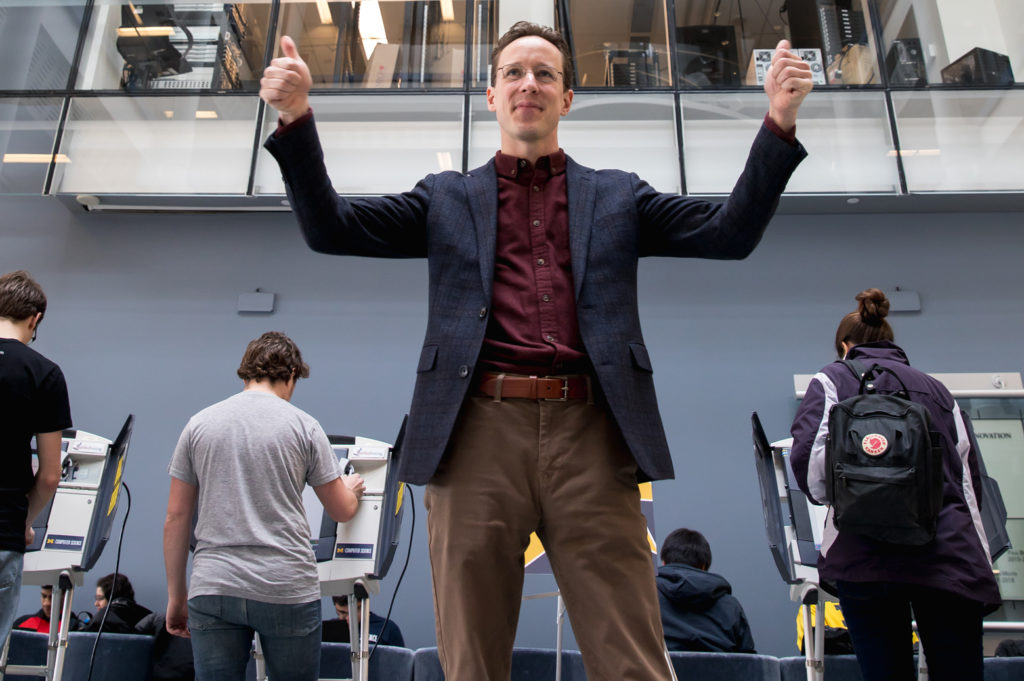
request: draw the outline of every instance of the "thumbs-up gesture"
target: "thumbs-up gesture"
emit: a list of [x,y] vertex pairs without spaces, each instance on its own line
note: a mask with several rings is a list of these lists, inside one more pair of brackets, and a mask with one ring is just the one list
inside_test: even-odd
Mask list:
[[791,51],[791,46],[788,40],[781,40],[775,49],[770,66],[766,74],[764,89],[769,98],[769,114],[776,124],[784,130],[791,130],[796,123],[798,109],[806,96],[813,89],[813,79],[810,67],[804,60]]
[[261,88],[259,93],[261,98],[278,112],[282,121],[287,124],[304,115],[309,107],[308,93],[312,85],[312,80],[308,67],[299,55],[294,41],[289,36],[282,36],[280,44],[282,56],[273,59],[265,70],[260,82]]

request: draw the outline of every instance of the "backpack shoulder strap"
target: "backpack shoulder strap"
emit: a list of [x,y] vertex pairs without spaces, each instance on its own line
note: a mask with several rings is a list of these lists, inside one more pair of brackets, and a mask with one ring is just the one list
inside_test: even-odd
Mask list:
[[857,360],[849,359],[844,359],[840,362],[845,365],[854,375],[858,381],[862,379],[867,370],[862,363]]

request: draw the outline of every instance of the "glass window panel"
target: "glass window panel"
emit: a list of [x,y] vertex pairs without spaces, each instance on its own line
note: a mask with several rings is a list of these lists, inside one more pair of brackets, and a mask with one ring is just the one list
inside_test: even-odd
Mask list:
[[[336,190],[344,194],[382,194],[409,190],[427,174],[448,170],[461,171],[463,97],[459,95],[365,95],[329,96],[316,96],[312,104],[329,174]],[[255,177],[255,194],[285,194],[284,185],[276,161],[265,151],[258,155]],[[263,139],[277,127],[276,115],[269,108],[264,124]]]
[[3,47],[4,58],[0,64],[0,90],[57,90],[66,88],[84,11],[85,0],[71,1],[49,0],[24,0],[0,3],[0,43]]
[[[862,193],[898,191],[899,182],[883,94],[879,91],[815,91],[803,102],[797,127],[798,140],[808,149],[809,155],[796,170],[787,187],[789,193]],[[745,163],[752,142],[767,110],[767,99],[763,93],[695,94],[682,96],[683,133],[687,190],[695,194],[722,194],[730,192]]]
[[[659,191],[680,192],[678,149],[676,142],[674,108],[671,94],[583,94],[577,93],[570,112],[561,122],[559,128],[559,143],[576,162],[592,168],[614,168],[635,172]],[[481,165],[493,156],[500,146],[499,130],[494,113],[488,111],[485,98],[481,96],[472,99],[469,164],[471,168]]]
[[901,154],[909,191],[1024,191],[1024,109],[1024,90],[968,91],[945,90],[919,91],[893,91],[892,96],[901,146]]
[[473,32],[471,74],[471,82],[473,87],[487,87],[490,83],[490,63],[491,53],[497,40],[497,0],[473,0]]
[[689,89],[756,87],[763,85],[764,71],[779,40],[788,39],[798,54],[810,64],[818,85],[878,85],[876,50],[870,15],[863,0],[694,0],[675,3],[679,87]]
[[577,72],[576,87],[618,87],[631,89],[669,86],[671,69],[669,59],[666,11],[664,0],[630,3],[617,0],[569,0],[569,29],[564,31],[574,51]]
[[883,31],[883,42],[886,52],[886,69],[892,86],[916,87],[928,84],[966,85],[1007,85],[1024,79],[1024,4],[1019,0],[979,0],[968,2],[957,0],[877,0]]
[[101,97],[72,99],[60,150],[71,162],[58,165],[52,188],[53,193],[186,194],[243,194],[247,191],[258,102],[256,97],[181,96],[172,97]]
[[[280,34],[290,36],[295,40],[301,57],[308,63],[315,88],[463,88],[465,64],[465,44],[466,0],[360,0],[356,2],[307,2],[285,0],[280,9]],[[280,53],[279,44],[275,49],[275,55]]]
[[[53,147],[62,105],[61,99],[44,98],[34,99],[0,99],[0,194],[10,195],[23,194],[41,195],[52,157]],[[65,163],[66,159],[58,156],[57,163]]]
[[111,0],[96,0],[78,75],[78,89],[144,91],[194,89],[233,90],[258,90],[263,67],[271,5],[269,0],[241,3],[156,3],[144,2],[122,3]]

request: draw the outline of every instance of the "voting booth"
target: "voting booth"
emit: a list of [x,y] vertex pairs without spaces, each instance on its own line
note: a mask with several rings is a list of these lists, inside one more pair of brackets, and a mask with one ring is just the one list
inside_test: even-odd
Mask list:
[[115,515],[134,418],[129,415],[114,441],[81,430],[69,429],[62,433],[61,477],[54,497],[33,522],[35,541],[25,549],[22,585],[53,585],[50,622],[60,621],[60,627],[50,627],[46,666],[7,665],[8,642],[5,642],[0,663],[0,675],[19,674],[39,676],[57,680],[62,677],[74,587],[84,584],[84,575],[95,565],[109,538]]

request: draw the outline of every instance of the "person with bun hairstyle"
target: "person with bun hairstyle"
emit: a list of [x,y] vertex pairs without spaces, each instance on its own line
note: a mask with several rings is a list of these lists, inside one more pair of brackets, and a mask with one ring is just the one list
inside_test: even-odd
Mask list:
[[[980,514],[982,491],[977,455],[970,443],[968,427],[954,398],[941,382],[910,366],[907,355],[894,341],[894,332],[886,319],[891,305],[882,290],[871,288],[857,295],[858,308],[840,320],[834,344],[839,358],[856,359],[867,368],[877,364],[894,372],[907,388],[911,400],[928,408],[933,427],[941,436],[944,475],[943,498],[935,539],[922,546],[890,544],[835,529],[830,508],[824,528],[818,571],[822,586],[838,595],[864,681],[909,681],[916,678],[911,639],[912,619],[916,619],[931,681],[983,681],[982,618],[1001,603]],[[826,504],[825,449],[830,407],[859,392],[859,381],[846,365],[838,361],[826,366],[812,378],[791,428],[793,443],[790,459],[799,486],[817,504]],[[893,377],[884,373],[873,382],[880,393],[895,393],[900,387]]]

